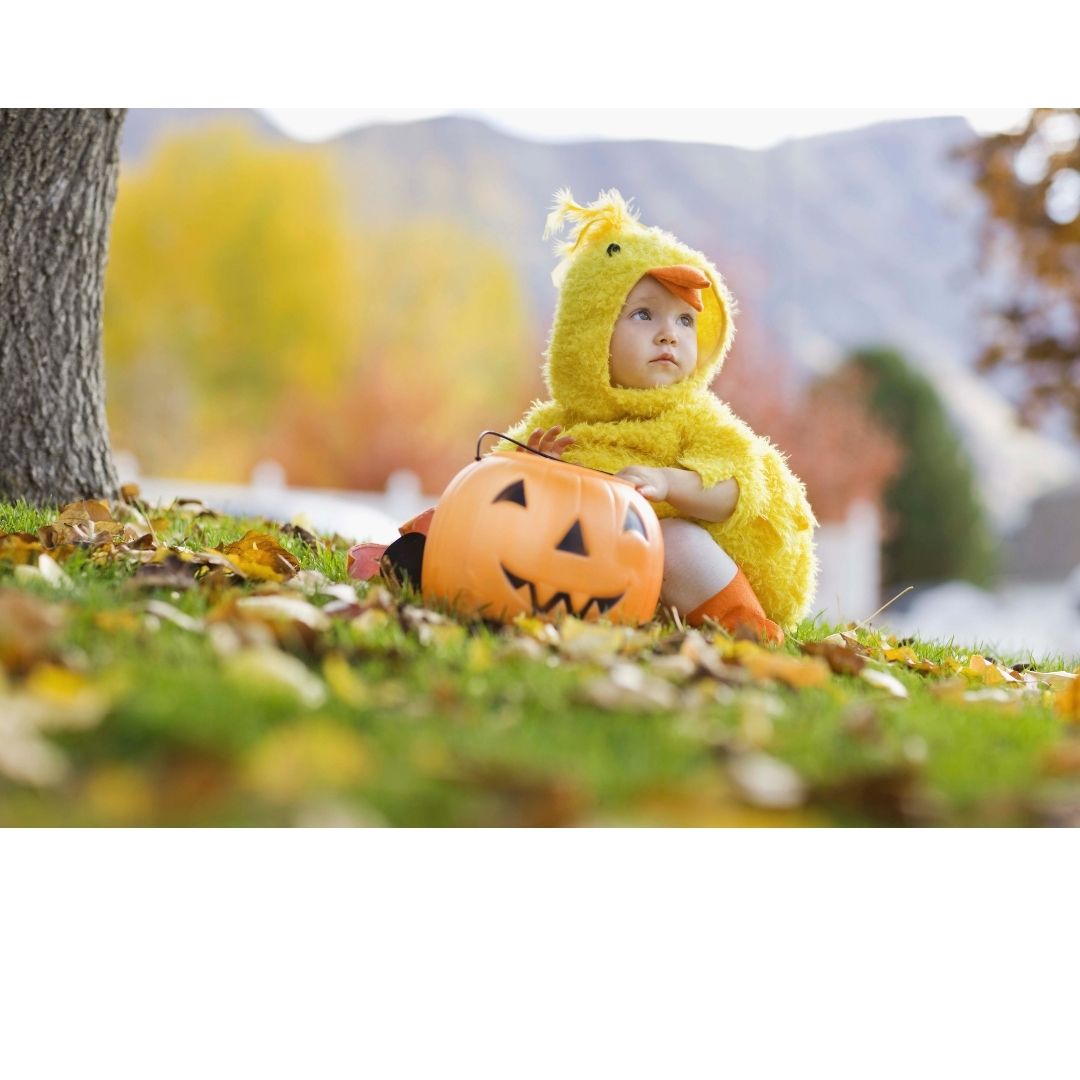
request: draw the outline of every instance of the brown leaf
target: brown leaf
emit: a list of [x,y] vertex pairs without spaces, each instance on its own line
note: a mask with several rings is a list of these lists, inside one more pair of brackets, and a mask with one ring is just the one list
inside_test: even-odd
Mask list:
[[65,617],[63,609],[16,589],[0,589],[0,665],[13,673],[27,670],[40,660],[52,656],[54,639],[64,625]]
[[451,778],[495,798],[497,821],[481,823],[517,827],[533,827],[546,828],[572,826],[579,821],[587,805],[586,797],[579,785],[566,776],[542,774],[513,765],[493,762],[481,762],[458,759],[452,767]]
[[303,527],[294,523],[284,525],[279,529],[283,533],[294,537],[309,547],[317,549],[320,545],[318,537]]
[[199,566],[198,562],[185,559],[177,553],[166,549],[158,549],[153,559],[140,565],[128,583],[130,587],[137,589],[161,588],[180,591],[188,589],[194,585]]
[[826,640],[824,641],[800,643],[800,649],[805,654],[823,658],[835,674],[858,675],[866,664],[866,658],[864,654],[854,649],[848,643],[840,644]]
[[1080,739],[1071,738],[1059,742],[1050,747],[1043,760],[1043,771],[1049,775],[1056,776],[1074,775],[1080,773]]

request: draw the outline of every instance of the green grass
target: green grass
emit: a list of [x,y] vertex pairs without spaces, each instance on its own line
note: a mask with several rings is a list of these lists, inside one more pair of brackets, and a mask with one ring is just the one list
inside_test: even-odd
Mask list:
[[[1060,817],[1080,796],[1068,754],[1075,742],[1054,695],[999,703],[940,700],[931,690],[942,680],[889,665],[911,697],[895,699],[853,676],[832,675],[825,686],[797,690],[765,679],[728,689],[697,678],[708,703],[639,710],[601,708],[588,697],[589,682],[607,677],[603,658],[572,660],[546,645],[524,655],[517,631],[473,625],[423,640],[397,607],[356,620],[338,616],[324,632],[287,634],[279,643],[325,690],[325,701],[312,707],[269,679],[239,675],[220,640],[164,622],[149,627],[144,606],[156,598],[228,635],[238,632],[229,599],[267,590],[263,585],[140,591],[131,581],[136,564],[77,549],[62,563],[71,587],[56,588],[0,560],[0,597],[16,592],[64,612],[64,628],[29,667],[11,662],[0,686],[0,714],[31,686],[34,668],[52,663],[77,673],[109,701],[100,722],[86,729],[42,732],[68,763],[62,779],[36,784],[5,777],[0,733],[0,825],[267,825],[335,823],[466,826],[586,824],[730,825],[1035,824]],[[250,529],[269,532],[307,568],[344,582],[347,544],[322,537],[315,548],[265,521],[202,517],[176,510],[152,513],[159,541],[197,551],[237,540]],[[802,793],[783,809],[737,786],[732,765],[761,753],[791,766],[802,780]],[[32,533],[57,519],[55,511],[0,505],[0,533]],[[934,662],[982,651],[976,643],[914,641],[914,652]],[[809,621],[784,645],[783,654],[799,657],[798,641],[820,640],[839,628]],[[1033,661],[1039,670],[1075,670],[1077,657],[997,656],[1004,663]],[[0,605],[0,672],[17,627],[5,626]],[[628,660],[648,668],[654,655],[646,648]],[[861,642],[874,643],[873,632],[858,631]]]

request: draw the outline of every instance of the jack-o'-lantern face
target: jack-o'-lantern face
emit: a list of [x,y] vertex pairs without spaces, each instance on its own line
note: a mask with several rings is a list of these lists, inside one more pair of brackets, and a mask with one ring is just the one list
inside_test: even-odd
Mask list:
[[424,553],[423,588],[425,599],[443,599],[460,613],[507,621],[519,614],[566,615],[628,623],[642,623],[652,617],[659,597],[663,563],[662,534],[654,510],[630,483],[591,470],[525,452],[496,452],[467,467],[453,479],[437,505]]

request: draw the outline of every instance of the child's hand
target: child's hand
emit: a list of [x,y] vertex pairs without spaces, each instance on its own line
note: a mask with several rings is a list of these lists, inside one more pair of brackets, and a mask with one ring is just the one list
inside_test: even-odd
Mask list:
[[558,437],[562,429],[559,424],[547,430],[537,429],[530,434],[527,444],[530,449],[555,457],[561,457],[562,453],[576,440],[569,436]]
[[670,487],[666,469],[656,468],[635,465],[623,469],[615,475],[632,483],[640,493],[652,501],[661,501],[667,499]]

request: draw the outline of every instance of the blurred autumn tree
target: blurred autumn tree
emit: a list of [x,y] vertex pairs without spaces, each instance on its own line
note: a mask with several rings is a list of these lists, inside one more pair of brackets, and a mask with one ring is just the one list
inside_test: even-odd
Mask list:
[[145,473],[245,481],[257,460],[271,457],[283,465],[290,483],[380,489],[391,472],[402,467],[417,470],[427,490],[435,491],[470,458],[478,429],[509,423],[527,402],[527,320],[515,273],[503,254],[459,227],[435,220],[364,229],[349,218],[331,150],[266,140],[245,126],[219,126],[165,138],[143,166],[121,178],[107,282],[105,327],[110,419],[116,445],[134,451]]
[[473,457],[477,433],[486,428],[498,429],[513,423],[528,401],[529,360],[528,317],[516,273],[504,254],[460,226],[441,221],[417,221],[394,228],[366,231],[360,243],[355,307],[362,331],[345,379],[331,401],[320,400],[302,387],[283,406],[265,451],[289,462],[289,477],[304,484],[330,484],[365,490],[382,489],[390,472],[404,467],[417,473],[424,491],[437,492]]
[[758,432],[768,436],[788,458],[792,470],[804,481],[812,508],[823,525],[844,522],[854,502],[866,501],[883,511],[886,487],[902,468],[904,453],[896,436],[881,421],[868,405],[870,385],[849,368],[801,388],[789,362],[770,344],[761,330],[743,315],[733,351],[712,389]]
[[974,184],[986,198],[989,216],[983,237],[983,268],[1005,275],[1004,296],[991,313],[991,339],[979,362],[984,371],[1001,368],[1023,371],[1028,392],[1023,412],[1029,422],[1057,405],[1065,410],[1080,434],[1080,109],[1034,109],[1021,132],[994,134],[960,150],[957,155],[974,163]]
[[147,473],[196,475],[212,479],[245,478],[258,454],[255,445],[279,400],[298,382],[328,392],[338,382],[357,336],[356,281],[342,199],[329,156],[320,149],[265,142],[244,126],[220,126],[172,136],[158,143],[148,162],[121,175],[106,284],[105,323],[109,415],[116,445],[132,449]]
[[[908,365],[897,351],[885,348],[859,349],[829,381],[846,393],[854,393],[866,401],[880,423],[903,449],[903,465],[885,489],[887,519],[882,556],[882,581],[887,585],[960,579],[984,586],[992,583],[996,568],[996,544],[975,485],[973,468],[932,384]],[[852,440],[849,453],[861,453],[858,441]]]

